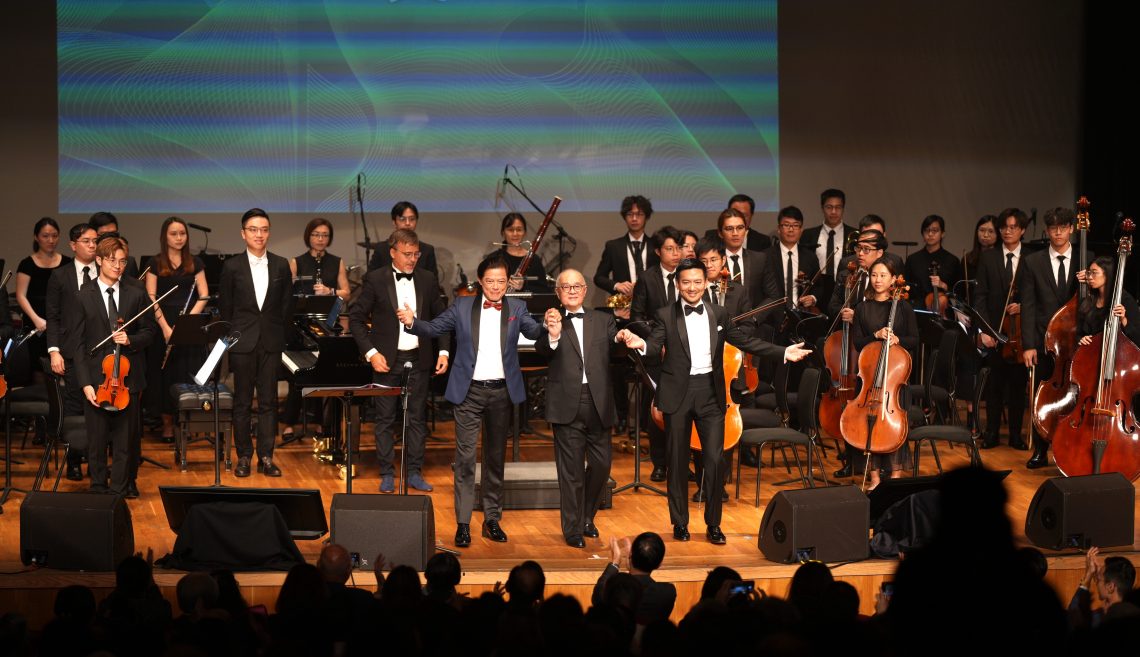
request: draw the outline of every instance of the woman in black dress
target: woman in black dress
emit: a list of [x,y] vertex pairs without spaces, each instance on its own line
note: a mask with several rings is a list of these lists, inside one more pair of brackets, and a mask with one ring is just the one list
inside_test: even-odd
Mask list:
[[[527,225],[524,217],[519,213],[513,212],[505,215],[501,223],[501,235],[505,246],[501,247],[500,252],[506,259],[509,267],[508,274],[513,277],[519,266],[530,249],[523,245],[527,232]],[[516,281],[512,281],[509,286],[509,291],[541,292],[552,293],[552,288],[546,278],[546,269],[540,257],[536,253],[522,276],[529,279],[520,284]]]
[[190,382],[195,367],[201,365],[204,356],[202,348],[185,345],[174,347],[164,367],[162,361],[175,324],[182,313],[197,314],[205,310],[208,293],[204,262],[191,254],[187,223],[172,215],[164,221],[160,230],[160,251],[149,262],[149,269],[144,277],[148,294],[153,301],[177,286],[178,290],[166,297],[156,309],[156,319],[162,334],[162,340],[156,340],[148,351],[147,360],[150,380],[160,383],[163,442],[173,441],[173,418],[177,410],[177,402],[170,389],[176,384]]
[[35,329],[38,333],[27,342],[33,369],[39,369],[40,359],[46,357],[46,340],[44,334],[46,327],[46,296],[48,280],[55,269],[70,263],[72,259],[57,252],[60,234],[59,224],[51,217],[42,217],[34,226],[33,253],[21,260],[17,267],[16,284],[16,298],[22,312],[24,333]]
[[[1098,257],[1089,265],[1086,279],[1090,293],[1078,304],[1078,320],[1077,333],[1079,345],[1083,346],[1091,343],[1093,336],[1103,332],[1109,311],[1108,306],[1115,282],[1115,259],[1110,257]],[[1140,310],[1135,299],[1129,292],[1122,290],[1120,302],[1111,309],[1112,313],[1120,318],[1122,333],[1140,346]]]
[[[856,307],[852,325],[854,345],[860,351],[872,342],[890,339],[890,345],[899,344],[910,353],[913,363],[919,342],[916,315],[910,303],[903,298],[898,301],[892,330],[888,333],[887,324],[890,316],[892,287],[898,275],[888,258],[880,258],[871,265],[866,300]],[[869,476],[871,490],[880,483],[880,471],[893,478],[902,477],[905,464],[906,449],[901,448],[895,452],[873,456]],[[904,411],[906,400],[901,400]]]

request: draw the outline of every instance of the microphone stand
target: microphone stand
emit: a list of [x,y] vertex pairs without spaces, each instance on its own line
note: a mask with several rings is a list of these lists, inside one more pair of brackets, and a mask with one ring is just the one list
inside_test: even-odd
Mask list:
[[407,441],[407,435],[409,420],[409,401],[410,393],[408,384],[414,364],[410,361],[405,361],[403,365],[401,384],[401,398],[402,420],[400,472],[400,495],[407,495],[407,472],[406,467],[408,446]]
[[356,186],[356,194],[357,206],[359,210],[359,217],[362,224],[364,239],[360,244],[365,250],[365,259],[366,265],[370,262],[373,249],[367,225],[362,197],[362,187],[361,183],[363,175],[361,172],[357,177]]

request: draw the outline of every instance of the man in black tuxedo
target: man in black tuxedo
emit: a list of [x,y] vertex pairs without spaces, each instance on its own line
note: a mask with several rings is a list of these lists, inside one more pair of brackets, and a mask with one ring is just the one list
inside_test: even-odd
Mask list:
[[618,334],[628,347],[647,353],[665,352],[656,397],[657,406],[664,415],[667,445],[669,510],[675,540],[688,541],[688,467],[691,431],[695,422],[701,445],[705,478],[710,487],[705,514],[706,536],[712,544],[724,544],[726,540],[720,528],[723,486],[722,457],[724,440],[726,397],[723,352],[726,341],[743,350],[764,357],[796,361],[811,353],[799,344],[782,348],[757,338],[750,338],[743,327],[731,323],[725,308],[704,303],[706,277],[704,265],[697,260],[682,260],[677,269],[681,302],[658,309],[650,338],[644,341],[623,331]]
[[[849,241],[858,229],[843,222],[846,198],[842,190],[831,188],[821,193],[821,207],[823,214],[823,224],[805,230],[802,237],[802,242],[809,247],[815,245],[817,260],[825,271],[817,285],[817,297],[823,300],[830,299],[838,276],[840,262],[844,256],[850,254]],[[829,263],[828,254],[833,254]]]
[[[1026,214],[1016,208],[1008,208],[999,215],[997,224],[1002,245],[984,252],[979,259],[977,276],[978,284],[973,300],[978,314],[997,331],[1006,332],[1008,328],[1002,326],[1007,317],[1021,313],[1019,296],[1010,296],[1011,284],[1022,277],[1022,240],[1028,221]],[[1028,449],[1021,432],[1025,407],[1028,373],[1023,361],[1011,363],[1004,360],[995,340],[983,332],[980,338],[984,347],[992,350],[986,362],[991,369],[986,393],[987,423],[982,449],[997,447],[1003,408],[1008,416],[1009,445],[1016,449]],[[1023,335],[1026,324],[1022,321]]]
[[[418,224],[418,209],[412,202],[402,201],[395,204],[390,212],[394,230],[404,230],[416,232]],[[420,240],[419,245],[421,255],[416,264],[416,268],[426,270],[438,279],[439,275],[435,250],[433,246]],[[373,271],[390,265],[392,261],[390,250],[382,245],[374,253],[368,265],[368,270]]]
[[[773,245],[770,237],[751,228],[752,221],[755,209],[755,203],[752,198],[744,194],[736,194],[730,198],[726,209],[738,212],[745,222],[745,231],[741,238],[742,248],[752,251],[762,253],[767,251]],[[725,238],[718,229],[708,229],[704,236],[710,238],[720,235],[721,239]]]
[[606,241],[600,262],[593,278],[595,285],[609,294],[621,293],[632,299],[635,285],[640,275],[658,263],[658,256],[649,246],[649,241],[645,232],[646,226],[653,213],[652,205],[649,199],[639,195],[623,198],[620,213],[627,227],[627,233],[621,237]]
[[[76,354],[74,347],[75,336],[70,334],[63,319],[64,308],[70,308],[82,286],[98,277],[98,266],[95,261],[96,247],[96,230],[87,223],[81,223],[72,227],[69,232],[70,244],[74,257],[70,266],[60,267],[53,271],[47,286],[46,311],[46,340],[52,373],[64,378],[63,397],[64,415],[84,415],[84,399],[76,378],[74,365]],[[78,440],[73,439],[68,453],[67,476],[69,480],[78,481],[82,479],[81,462],[85,452],[82,439]]]
[[281,477],[281,469],[272,461],[277,423],[277,373],[285,343],[285,328],[292,306],[292,278],[287,259],[267,251],[270,223],[267,213],[259,208],[252,208],[241,217],[241,232],[246,248],[243,254],[226,259],[221,274],[218,302],[221,320],[231,323],[231,330],[240,332],[241,337],[229,350],[230,365],[234,373],[233,435],[239,458],[233,474],[238,477],[249,477],[253,447],[250,434],[253,395],[256,388],[259,405],[257,439],[258,471],[270,477]]
[[[139,394],[146,384],[145,350],[157,331],[152,313],[142,313],[150,303],[144,291],[136,286],[120,284],[128,259],[128,246],[120,238],[109,238],[101,241],[95,254],[99,272],[95,281],[85,284],[76,295],[77,307],[66,314],[68,342],[74,347],[76,379],[86,401],[84,413],[87,426],[89,471],[92,492],[111,492],[133,498],[138,496],[137,489],[130,490],[131,449],[129,445],[131,428],[141,407]],[[131,363],[124,383],[131,398],[125,408],[103,407],[97,402],[96,389],[104,380],[102,365],[103,358],[114,353],[116,344]],[[108,440],[112,446],[113,462],[108,490],[106,456]],[[129,320],[141,314],[132,324],[118,331],[118,320]],[[102,341],[114,331],[112,340]]]
[[584,549],[584,537],[596,538],[599,534],[593,518],[601,503],[604,487],[609,477],[611,461],[610,429],[614,421],[614,407],[611,386],[609,356],[617,331],[613,316],[607,313],[583,308],[588,288],[582,273],[569,268],[559,275],[555,289],[564,310],[550,308],[544,317],[549,337],[541,338],[535,344],[536,352],[549,363],[548,387],[546,391],[546,419],[553,424],[555,457],[559,480],[561,527],[567,545]]
[[764,288],[763,279],[767,257],[765,253],[749,249],[744,245],[748,229],[744,216],[740,211],[730,208],[721,212],[717,221],[717,232],[713,237],[719,238],[724,244],[725,260],[729,275],[729,280],[744,287],[749,307],[759,306],[764,300]]
[[[407,384],[409,391],[409,417],[403,443],[407,452],[405,477],[409,487],[429,493],[434,488],[422,476],[425,443],[428,432],[426,424],[427,390],[432,374],[443,374],[448,370],[450,334],[441,335],[438,355],[430,339],[423,339],[404,331],[397,317],[398,310],[406,304],[422,319],[429,321],[443,312],[445,306],[438,292],[438,281],[433,273],[415,266],[421,255],[418,238],[414,231],[398,228],[388,239],[391,265],[368,273],[365,277],[361,292],[350,313],[349,326],[360,351],[372,366],[374,383],[397,387]],[[377,418],[374,431],[381,478],[380,493],[396,492],[393,477],[395,460],[393,436],[401,400],[395,396],[376,397]]]
[[[1055,313],[1073,297],[1078,282],[1084,282],[1084,273],[1076,271],[1080,265],[1074,259],[1074,250],[1070,242],[1075,218],[1072,209],[1058,207],[1045,212],[1044,219],[1049,248],[1026,255],[1018,277],[1018,284],[1021,298],[1023,362],[1027,368],[1041,367],[1035,370],[1035,380],[1031,389],[1036,390],[1037,382],[1050,379],[1055,364],[1052,358],[1043,358],[1044,337],[1049,322]],[[1027,468],[1034,469],[1048,465],[1048,437],[1041,437],[1034,426],[1034,453],[1027,463]]]
[[[652,242],[659,264],[646,271],[644,276],[640,277],[635,285],[631,306],[631,321],[636,333],[644,337],[649,336],[657,310],[675,302],[678,298],[674,272],[681,259],[682,237],[680,231],[671,226],[664,226],[653,235]],[[651,481],[660,482],[666,479],[666,460],[665,434],[653,421],[642,422],[648,434],[651,461],[653,466],[650,476]],[[650,354],[645,360],[645,366],[652,377],[657,380],[660,370],[660,362],[656,354]],[[643,394],[642,418],[647,418],[651,395]]]
[[[817,298],[813,291],[801,296],[801,289],[797,284],[798,280],[810,281],[820,269],[813,244],[804,244],[801,239],[803,224],[803,214],[796,206],[787,206],[779,211],[777,217],[778,241],[766,254],[767,268],[764,274],[764,292],[765,302],[787,297],[788,309],[811,308],[817,306]],[[768,317],[777,325],[784,318],[784,313],[773,312]]]

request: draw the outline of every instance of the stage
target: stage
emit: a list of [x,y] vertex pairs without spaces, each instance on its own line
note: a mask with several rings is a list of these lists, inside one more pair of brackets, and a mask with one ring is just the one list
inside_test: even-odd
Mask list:
[[[764,466],[760,508],[753,506],[754,469],[744,467],[740,500],[732,498],[734,482],[729,483],[730,500],[724,507],[722,528],[729,541],[718,547],[705,541],[701,510],[696,503],[690,503],[692,541],[683,543],[672,540],[665,497],[643,490],[616,494],[612,509],[600,511],[595,519],[602,537],[588,540],[584,550],[567,547],[562,538],[557,510],[506,510],[501,524],[510,537],[506,545],[479,537],[481,515],[477,510],[472,522],[473,544],[459,554],[465,572],[459,589],[473,596],[491,589],[496,581],[504,581],[510,568],[525,559],[539,560],[546,572],[548,593],[560,592],[574,595],[587,604],[595,580],[609,559],[609,538],[652,530],[666,538],[667,555],[656,579],[674,582],[679,590],[675,621],[698,599],[703,578],[714,565],[729,565],[770,594],[783,596],[796,567],[767,561],[757,547],[757,534],[764,506],[778,490],[798,488],[796,484],[778,488],[771,483],[789,477],[778,459],[776,468]],[[27,569],[19,562],[21,494],[13,493],[0,515],[0,609],[21,611],[38,628],[49,618],[56,590],[71,583],[81,583],[94,588],[100,599],[114,586],[114,573],[83,573]],[[129,501],[134,526],[136,551],[158,558],[170,552],[174,542],[157,489],[159,485],[207,486],[213,483],[212,447],[200,440],[189,448],[189,471],[163,470],[144,462],[139,477],[140,499]],[[275,459],[285,474],[278,480],[255,474],[243,480],[223,472],[222,483],[227,486],[267,488],[320,488],[326,512],[334,494],[345,490],[336,468],[315,459],[310,439],[278,449]],[[432,483],[437,543],[451,549],[455,527],[450,462],[454,451],[451,422],[438,422],[425,459],[425,477]],[[1024,518],[1032,496],[1042,482],[1059,474],[1055,467],[1030,472],[1023,467],[1029,453],[1002,446],[982,453],[987,468],[1013,470],[1006,480],[1010,500],[1007,509],[1018,541],[1024,544]],[[871,613],[880,583],[892,577],[897,561],[873,559],[836,566],[833,573],[858,588],[863,612]],[[1049,551],[1049,581],[1066,602],[1083,574],[1084,558],[1076,552],[1056,553]],[[238,579],[249,602],[272,607],[285,573],[238,573]],[[15,487],[30,488],[43,447],[20,448],[20,435],[13,436],[13,455],[24,463],[13,467]],[[376,493],[379,481],[369,428],[365,430],[364,449],[354,486],[354,493]],[[622,437],[615,437],[612,477],[619,486],[633,479],[633,454],[621,449]],[[552,461],[550,439],[541,435],[523,438],[520,454],[523,461]],[[144,439],[144,455],[164,464],[173,465],[173,448],[150,437]],[[180,572],[156,569],[156,580],[171,601]],[[939,448],[946,469],[969,463],[963,449]],[[296,543],[307,560],[314,562],[323,544],[323,539]],[[376,583],[370,568],[354,574],[355,584],[372,589]],[[921,474],[937,473],[929,451],[923,455]],[[62,481],[60,491],[83,491],[87,483]],[[1140,566],[1140,556],[1132,549],[1114,548],[1106,552],[1127,555]],[[825,464],[829,474],[838,467],[834,450],[828,450]],[[650,468],[643,462],[641,471],[647,479]],[[538,423],[539,432],[549,435]]]

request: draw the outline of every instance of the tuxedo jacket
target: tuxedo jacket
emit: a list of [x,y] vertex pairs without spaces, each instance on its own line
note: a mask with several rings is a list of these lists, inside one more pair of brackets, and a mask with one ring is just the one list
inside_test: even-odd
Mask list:
[[[103,357],[114,353],[114,343],[109,340],[93,354],[88,351],[106,338],[113,331],[108,317],[106,297],[97,282],[93,281],[83,286],[76,295],[74,308],[65,313],[68,335],[72,336],[71,343],[75,360],[77,381],[80,388],[90,385],[97,387],[105,379],[102,369]],[[122,348],[121,352],[129,361],[129,372],[124,379],[129,391],[138,391],[146,386],[146,370],[145,351],[154,339],[157,329],[153,312],[148,311],[125,328],[130,344]],[[145,291],[135,286],[121,282],[115,299],[119,315],[125,322],[144,310],[151,303]]]
[[292,276],[287,259],[266,251],[268,274],[268,287],[262,307],[258,308],[248,252],[244,250],[237,255],[227,258],[223,265],[220,282],[218,304],[221,319],[232,323],[232,329],[241,333],[240,340],[229,349],[234,353],[251,353],[259,343],[264,351],[279,352],[284,350],[286,339],[285,327],[292,311]]
[[[355,301],[349,314],[349,327],[362,356],[372,349],[376,349],[391,364],[395,363],[402,326],[397,319],[398,302],[393,268],[389,265],[370,272],[365,276],[359,297]],[[424,269],[414,269],[413,276],[418,317],[430,321],[443,312],[445,306],[439,294],[439,285],[435,275]],[[433,348],[430,341],[421,340],[417,365],[419,369],[433,370],[438,351]],[[450,351],[450,333],[439,338],[440,349]]]
[[[48,280],[45,319],[47,323],[46,336],[46,347],[57,347],[65,359],[74,359],[74,335],[68,331],[67,323],[63,320],[64,308],[71,308],[80,289],[73,263],[54,269]],[[94,260],[91,264],[93,278],[99,274]]]
[[[627,233],[621,237],[607,241],[603,250],[602,257],[593,279],[596,286],[604,290],[613,295],[615,283],[628,282],[633,279],[629,267],[630,246],[631,242]],[[651,245],[649,235],[643,235],[642,243],[646,266],[645,270],[651,270],[659,264],[659,258]]]
[[1062,288],[1058,288],[1053,272],[1049,249],[1047,248],[1024,256],[1017,276],[1021,302],[1022,324],[1022,345],[1025,350],[1042,349],[1046,328],[1051,318],[1073,295],[1077,287],[1076,275],[1077,263],[1071,262],[1074,249],[1070,248],[1065,260],[1066,274],[1066,285]]
[[[655,266],[644,275],[639,277],[635,285],[633,296],[631,300],[630,317],[631,321],[645,322],[634,326],[630,329],[644,337],[648,336],[650,328],[646,325],[652,322],[658,309],[670,303],[665,281],[660,274],[661,270],[659,266]],[[675,297],[679,299],[678,286],[675,279]]]
[[[438,316],[428,322],[417,317],[411,328],[404,329],[423,338],[435,338],[451,332],[455,334],[451,371],[444,397],[453,404],[461,404],[465,399],[470,387],[475,367],[480,328],[480,315],[484,299],[482,295],[456,298],[452,304]],[[500,335],[504,373],[511,401],[516,404],[524,402],[526,398],[525,386],[519,363],[518,344],[520,333],[530,339],[536,340],[545,335],[545,329],[528,314],[525,300],[504,297],[501,314]]]
[[[1006,272],[1004,252],[1000,245],[983,252],[979,259],[977,275],[978,284],[973,298],[974,308],[982,318],[997,331],[1001,331],[999,324],[1002,318],[1011,283],[1010,279]],[[1024,270],[1025,258],[1029,255],[1023,245],[1014,278],[1019,278]],[[1010,298],[1011,303],[1019,301],[1019,295]],[[1023,330],[1026,322],[1022,321]]]
[[[689,337],[681,301],[658,310],[651,335],[646,341],[646,354],[657,354],[663,347],[665,351],[656,392],[657,407],[664,413],[672,413],[679,410],[688,387],[691,364]],[[766,358],[782,358],[785,349],[757,338],[749,337],[744,327],[731,325],[726,308],[706,305],[703,314],[709,324],[714,384],[714,395],[722,406],[726,403],[723,358],[725,340],[744,351]]]
[[[435,249],[432,245],[421,241],[419,245],[421,256],[416,264],[416,270],[424,270],[439,278]],[[390,269],[392,261],[388,244],[384,241],[380,243],[378,247],[374,252],[368,265],[369,272],[385,268]]]
[[589,390],[603,427],[611,428],[616,418],[611,386],[610,367],[610,352],[617,331],[613,314],[584,308],[585,315],[582,320],[583,330],[581,347],[572,321],[563,317],[561,335],[557,348],[551,348],[548,336],[543,336],[536,341],[537,354],[549,363],[546,397],[546,420],[557,424],[569,424],[575,419],[582,390],[582,378],[584,369]]
[[[775,300],[785,296],[787,283],[786,279],[786,260],[783,254],[781,245],[777,243],[770,248],[766,255],[766,270],[763,275],[764,293],[765,300]],[[813,242],[810,246],[802,240],[796,246],[798,261],[798,269],[797,273],[802,272],[805,276],[806,281],[810,281],[820,269]],[[818,291],[813,289],[810,294],[818,295]]]
[[[835,268],[842,261],[844,257],[851,254],[851,249],[847,248],[847,242],[848,236],[857,232],[857,228],[844,223],[842,237],[837,232],[836,239],[836,246],[840,247],[833,260],[833,266],[822,275],[814,288],[814,293],[819,301],[818,305],[823,308],[834,292],[837,276],[830,273],[840,271]],[[822,224],[805,230],[802,235],[800,243],[818,252],[818,246],[826,247],[827,239]],[[817,252],[816,259],[820,268],[824,268],[827,259],[820,260]]]
[[[746,250],[758,252],[765,252],[772,246],[773,242],[769,236],[759,232],[754,229],[748,228],[747,235],[744,244]],[[715,229],[706,230],[705,237],[710,238],[719,237],[718,231]]]

